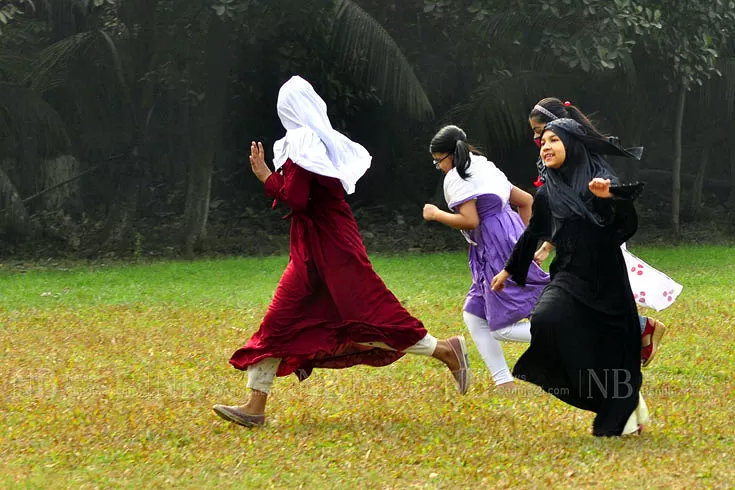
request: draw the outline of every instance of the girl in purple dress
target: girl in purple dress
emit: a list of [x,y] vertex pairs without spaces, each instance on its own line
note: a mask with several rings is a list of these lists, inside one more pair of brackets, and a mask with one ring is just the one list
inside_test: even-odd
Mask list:
[[[503,173],[468,143],[465,131],[451,124],[442,128],[431,140],[430,151],[436,168],[445,172],[444,193],[446,202],[452,213],[443,211],[431,204],[424,205],[423,216],[428,221],[436,221],[460,230],[469,244],[469,263],[472,276],[472,284],[466,298],[463,311],[464,320],[479,351],[497,386],[510,387],[513,383],[513,378],[504,357],[500,341],[531,342],[529,316],[542,290],[549,282],[549,275],[532,263],[525,288],[509,281],[503,292],[491,291],[491,280],[504,266],[530,217],[533,199],[531,195],[511,184]],[[518,213],[512,209],[511,205],[518,206]]]

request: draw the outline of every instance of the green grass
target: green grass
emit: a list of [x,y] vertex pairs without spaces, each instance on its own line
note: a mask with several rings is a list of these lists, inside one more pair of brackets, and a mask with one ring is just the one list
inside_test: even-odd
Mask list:
[[[631,251],[685,285],[675,305],[655,316],[670,326],[661,353],[644,375],[644,393],[652,411],[653,423],[641,437],[599,440],[590,436],[591,414],[571,408],[529,386],[510,394],[499,394],[473,345],[470,354],[476,380],[468,396],[456,398],[448,372],[430,359],[407,356],[389,367],[318,371],[302,384],[292,376],[277,379],[265,429],[252,431],[228,424],[211,413],[212,403],[240,403],[245,393],[245,375],[229,367],[227,358],[257,328],[287,259],[283,257],[132,265],[0,266],[0,416],[0,488],[443,488],[731,488],[735,478],[731,460],[734,453],[735,383],[733,379],[735,332],[735,261],[727,247],[635,248]],[[400,299],[439,338],[464,331],[460,311],[469,280],[464,253],[375,257],[375,268]],[[505,343],[506,356],[512,365],[525,346]]]

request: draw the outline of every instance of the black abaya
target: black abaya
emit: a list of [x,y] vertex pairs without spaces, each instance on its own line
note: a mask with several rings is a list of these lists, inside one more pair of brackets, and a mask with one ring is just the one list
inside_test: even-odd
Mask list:
[[529,348],[518,360],[513,371],[515,377],[538,385],[551,394],[576,407],[597,413],[592,429],[595,436],[620,436],[628,419],[638,404],[641,381],[640,361],[641,339],[636,306],[630,286],[620,245],[636,232],[637,216],[632,202],[641,190],[641,185],[610,188],[615,198],[607,199],[594,198],[586,203],[601,220],[602,226],[582,216],[574,215],[562,220],[553,217],[549,207],[547,184],[539,189],[535,197],[531,222],[519,240],[505,268],[516,283],[523,284],[539,240],[553,238],[557,254],[551,265],[551,282],[545,289],[531,315],[531,342]]

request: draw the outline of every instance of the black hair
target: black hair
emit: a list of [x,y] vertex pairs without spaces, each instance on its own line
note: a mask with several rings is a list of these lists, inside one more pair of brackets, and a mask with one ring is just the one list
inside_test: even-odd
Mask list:
[[455,125],[447,125],[442,128],[435,134],[430,143],[430,153],[449,153],[453,155],[453,164],[461,178],[466,180],[470,175],[469,171],[471,153],[481,154],[478,149],[468,143],[466,133],[459,127]]
[[[541,99],[536,105],[544,108],[558,118],[569,118],[574,120],[581,124],[589,135],[596,136],[605,140],[606,136],[601,133],[584,113],[580,109],[573,105],[566,105],[560,99],[552,97]],[[537,120],[545,124],[551,122],[553,119],[543,112],[534,107],[531,111],[528,118]]]

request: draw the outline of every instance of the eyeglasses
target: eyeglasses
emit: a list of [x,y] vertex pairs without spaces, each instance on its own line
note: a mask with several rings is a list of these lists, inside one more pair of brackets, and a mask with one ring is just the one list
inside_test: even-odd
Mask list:
[[440,166],[441,162],[453,154],[449,153],[447,153],[446,155],[438,160],[432,160],[436,169],[440,169]]

